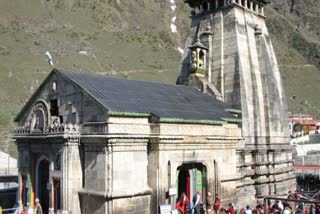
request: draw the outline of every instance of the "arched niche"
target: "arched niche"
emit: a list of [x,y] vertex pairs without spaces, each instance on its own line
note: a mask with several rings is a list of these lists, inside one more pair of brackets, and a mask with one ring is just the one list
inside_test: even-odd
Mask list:
[[44,100],[40,100],[36,102],[31,111],[27,120],[26,125],[28,127],[29,127],[31,133],[34,132],[38,133],[45,132],[49,126],[50,122],[50,114],[48,105]]

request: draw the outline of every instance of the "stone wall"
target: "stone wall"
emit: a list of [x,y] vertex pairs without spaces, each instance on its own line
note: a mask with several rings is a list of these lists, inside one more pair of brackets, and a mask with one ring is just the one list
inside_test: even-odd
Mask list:
[[85,214],[104,214],[108,213],[106,207],[107,207],[106,205],[105,198],[101,196],[91,195],[81,195],[80,199],[81,205],[81,212],[78,213]]
[[159,129],[160,137],[154,138],[150,141],[148,160],[148,182],[153,191],[152,197],[150,213],[155,213],[157,205],[162,204],[170,204],[174,205],[178,195],[168,198],[167,193],[170,188],[178,189],[177,185],[178,173],[178,168],[184,164],[202,164],[205,168],[207,187],[207,191],[220,194],[224,205],[237,201],[236,194],[236,188],[241,179],[240,175],[237,171],[237,161],[236,149],[241,147],[241,134],[236,125],[216,126],[205,125],[175,124],[160,124]]
[[64,148],[63,165],[63,174],[64,196],[64,200],[63,207],[67,210],[69,210],[76,213],[80,213],[80,205],[78,193],[82,187],[82,181],[83,177],[82,172],[83,174],[81,163],[81,159],[79,147],[79,139],[68,141]]
[[[61,209],[67,210],[75,212],[80,212],[80,205],[78,196],[78,192],[82,186],[82,174],[81,163],[79,154],[78,139],[66,140],[61,137],[57,137],[45,139],[47,140],[32,138],[34,139],[16,139],[19,153],[19,174],[20,180],[22,175],[27,176],[27,180],[29,187],[29,191],[27,201],[32,204],[35,197],[39,197],[37,194],[37,175],[35,166],[38,161],[44,158],[49,162],[49,182],[51,186],[51,191],[53,187],[53,179],[59,179],[61,183],[61,203]],[[53,207],[52,200],[53,202],[52,191],[49,194],[49,208]],[[20,193],[22,191],[20,183],[19,188]]]

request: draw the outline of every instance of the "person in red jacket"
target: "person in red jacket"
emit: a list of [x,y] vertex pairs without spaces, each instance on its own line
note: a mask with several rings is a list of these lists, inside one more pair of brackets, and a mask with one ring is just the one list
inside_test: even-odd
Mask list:
[[229,214],[235,214],[235,211],[231,203],[229,203],[229,207],[226,213]]
[[183,191],[179,200],[176,204],[176,209],[178,209],[179,210],[181,214],[184,214],[187,206],[189,205],[189,201],[188,198],[184,192]]
[[214,206],[215,214],[219,214],[221,207],[221,201],[218,194],[216,194],[215,197]]

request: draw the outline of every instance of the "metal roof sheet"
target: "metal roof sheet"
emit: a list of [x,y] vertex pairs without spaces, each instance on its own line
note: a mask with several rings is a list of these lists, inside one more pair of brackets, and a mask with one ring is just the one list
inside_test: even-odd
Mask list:
[[186,120],[225,120],[222,118],[235,118],[234,116],[226,111],[230,106],[210,96],[190,87],[186,86],[165,84],[153,82],[116,78],[104,75],[89,74],[75,72],[64,70],[59,70],[55,69],[54,71],[66,77],[95,99],[109,111],[114,112],[129,112],[134,113],[153,114],[161,118],[176,118]]

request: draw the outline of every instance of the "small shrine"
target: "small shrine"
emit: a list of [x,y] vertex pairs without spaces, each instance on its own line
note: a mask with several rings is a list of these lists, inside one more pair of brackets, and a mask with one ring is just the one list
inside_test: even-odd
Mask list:
[[199,38],[197,38],[196,42],[190,47],[188,48],[191,50],[190,61],[190,73],[189,71],[190,76],[193,76],[204,77],[206,73],[207,64],[206,61],[207,52],[208,48],[201,43]]

